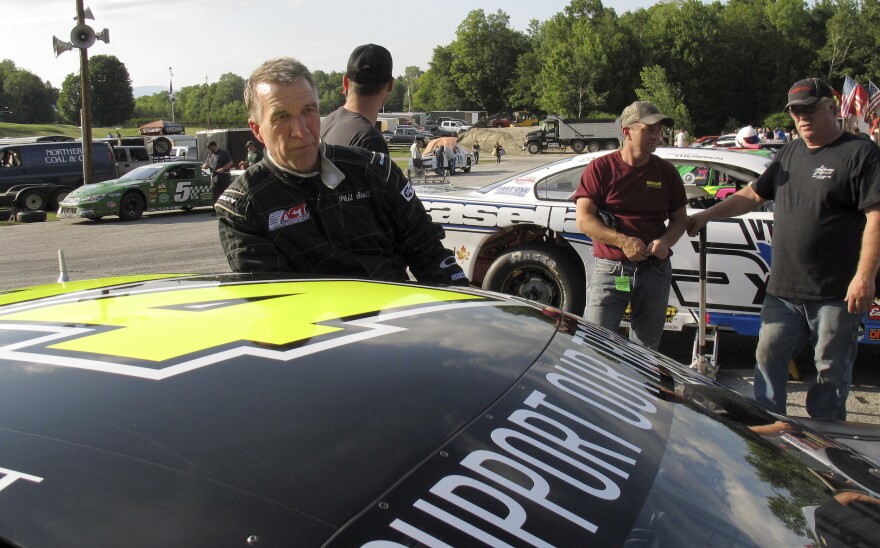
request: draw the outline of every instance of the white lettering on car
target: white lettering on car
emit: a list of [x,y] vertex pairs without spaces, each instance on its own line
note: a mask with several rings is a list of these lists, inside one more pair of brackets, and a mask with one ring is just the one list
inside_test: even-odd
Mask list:
[[[658,411],[655,403],[659,398],[645,383],[614,369],[599,359],[570,347],[561,356],[553,372],[546,373],[544,386],[557,393],[566,393],[591,404],[599,413],[576,413],[552,402],[553,392],[531,391],[502,424],[491,430],[489,436],[496,448],[486,447],[470,451],[459,462],[460,469],[439,479],[411,507],[483,543],[494,546],[509,546],[498,534],[511,535],[532,546],[551,546],[548,541],[527,530],[528,508],[537,505],[591,533],[598,533],[600,526],[589,519],[590,504],[566,508],[563,502],[572,500],[559,496],[563,482],[600,501],[613,501],[621,497],[621,488],[637,465],[642,452],[640,447],[596,424],[601,416],[611,417],[625,432],[627,428],[653,430],[652,416]],[[432,529],[434,535],[396,517],[388,527],[427,546],[445,547],[450,545],[437,536],[439,529]],[[650,378],[660,378],[656,359],[645,361],[646,356],[635,347],[616,352],[615,363],[623,354],[633,359]],[[591,326],[578,322],[579,329],[570,337],[573,345],[593,344],[609,337]],[[394,542],[376,540],[362,546],[398,546]],[[583,472],[576,475],[562,470],[563,465],[567,470]]]
[[449,202],[435,202],[423,200],[423,204],[435,223],[443,224],[485,227],[505,227],[526,223],[547,227],[555,231],[580,234],[577,229],[575,208],[566,206],[496,206],[485,204]]
[[17,481],[21,480],[36,483],[42,483],[43,478],[5,468],[0,467],[0,487],[0,491],[2,491],[10,486]]

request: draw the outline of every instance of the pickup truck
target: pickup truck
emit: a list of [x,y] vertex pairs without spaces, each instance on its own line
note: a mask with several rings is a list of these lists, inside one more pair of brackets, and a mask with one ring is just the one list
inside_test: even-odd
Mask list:
[[388,144],[411,144],[416,140],[422,148],[426,143],[435,138],[432,134],[420,131],[413,127],[402,127],[398,126],[395,131],[386,138]]
[[465,124],[461,121],[457,120],[444,120],[440,125],[441,128],[447,131],[454,131],[458,133],[461,133],[470,129],[473,126]]

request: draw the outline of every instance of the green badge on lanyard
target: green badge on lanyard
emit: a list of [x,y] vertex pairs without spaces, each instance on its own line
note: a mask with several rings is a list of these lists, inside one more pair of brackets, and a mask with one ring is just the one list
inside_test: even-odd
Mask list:
[[615,286],[618,291],[629,292],[631,291],[630,278],[629,276],[616,276],[615,279]]

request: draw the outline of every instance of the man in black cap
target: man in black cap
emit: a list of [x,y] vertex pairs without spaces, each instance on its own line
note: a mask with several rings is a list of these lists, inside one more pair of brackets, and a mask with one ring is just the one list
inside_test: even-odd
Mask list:
[[247,160],[247,165],[250,166],[254,165],[259,162],[263,158],[263,154],[257,147],[254,141],[250,140],[245,145],[248,152],[246,160]]
[[392,56],[386,48],[372,43],[355,48],[349,59],[346,72],[343,78],[343,91],[346,97],[345,104],[325,118],[322,124],[321,135],[322,141],[328,144],[358,146],[388,155],[387,145],[382,135],[375,127],[378,115],[393,87],[394,80],[392,74]]
[[769,199],[775,202],[771,269],[761,315],[762,324],[756,353],[755,400],[774,411],[786,413],[788,362],[809,341],[814,347],[818,383],[807,393],[807,411],[812,417],[827,419],[846,420],[846,404],[859,335],[859,323],[875,297],[875,279],[880,263],[880,151],[875,144],[843,131],[836,122],[837,107],[830,86],[816,77],[797,82],[789,89],[787,107],[801,137],[782,148],[758,180],[716,205],[689,218],[688,233],[694,236],[710,220],[736,216],[755,209]]
[[211,186],[214,204],[216,203],[220,195],[224,192],[231,182],[231,178],[230,171],[233,167],[233,162],[228,152],[223,149],[219,148],[215,141],[210,141],[207,146],[209,152],[202,167],[210,170],[211,176]]
[[671,249],[684,232],[687,221],[686,208],[687,200],[682,180],[675,166],[653,154],[661,143],[663,126],[671,127],[674,121],[648,102],[636,101],[624,109],[620,119],[624,143],[622,149],[594,159],[585,169],[575,195],[577,227],[593,240],[595,266],[590,280],[585,318],[611,330],[617,330],[627,306],[631,304],[630,339],[653,349],[658,349],[664,328],[672,275]]

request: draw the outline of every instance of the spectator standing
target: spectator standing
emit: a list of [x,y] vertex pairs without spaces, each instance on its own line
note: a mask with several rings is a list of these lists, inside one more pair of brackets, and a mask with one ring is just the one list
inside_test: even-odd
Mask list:
[[505,151],[499,141],[496,142],[492,150],[492,154],[496,159],[496,164],[501,164],[501,157]]
[[348,61],[346,72],[343,76],[342,86],[346,99],[344,104],[325,118],[321,130],[321,140],[329,144],[359,146],[388,156],[388,148],[385,139],[375,126],[379,113],[392,90],[394,81],[392,74],[393,61],[390,52],[384,47],[373,44],[365,44],[354,49]]
[[663,126],[672,127],[673,120],[659,112],[652,103],[637,101],[624,109],[621,120],[624,143],[621,149],[595,159],[587,165],[574,196],[577,227],[592,239],[595,264],[589,286],[585,318],[610,330],[618,329],[627,305],[631,304],[630,339],[653,349],[658,348],[664,327],[672,274],[671,249],[683,233],[687,224],[686,208],[687,198],[682,180],[675,166],[653,154],[661,142]]
[[231,181],[231,176],[229,172],[233,166],[233,162],[230,155],[226,150],[219,148],[215,141],[210,141],[207,146],[209,152],[202,167],[211,171],[211,187],[213,198],[215,205],[219,198],[229,185]]
[[769,200],[775,201],[774,226],[770,275],[761,314],[762,323],[756,355],[754,398],[767,408],[780,413],[786,413],[788,362],[808,342],[813,345],[817,372],[817,383],[807,394],[807,411],[813,418],[846,420],[846,404],[857,347],[859,323],[875,297],[875,279],[880,261],[880,150],[874,145],[843,130],[836,123],[837,108],[831,87],[817,77],[796,82],[789,90],[787,109],[796,125],[801,138],[781,149],[758,180],[715,206],[690,217],[687,232],[695,235],[708,221],[741,215]]
[[682,148],[687,146],[687,133],[682,127],[675,136],[674,142],[674,146],[677,147]]
[[248,166],[252,166],[259,162],[263,157],[263,153],[257,147],[255,142],[251,140],[246,143],[247,156],[246,160]]
[[265,145],[266,159],[236,178],[215,206],[218,213],[220,241],[233,272],[288,272],[331,275],[397,281],[408,281],[407,268],[420,282],[464,285],[469,283],[451,251],[442,247],[443,228],[434,224],[399,167],[384,156],[358,147],[332,145],[321,142],[319,104],[314,81],[307,67],[293,58],[267,60],[248,78],[244,96],[251,128],[256,138]]
[[450,176],[452,176],[455,174],[456,160],[454,148],[455,147],[449,146],[444,148],[445,158],[448,171]]
[[444,175],[445,163],[445,158],[444,147],[441,145],[434,149],[435,165],[436,174],[441,176]]
[[472,146],[472,152],[474,156],[475,164],[476,165],[479,163],[480,147],[479,141],[475,140],[473,145]]
[[419,169],[422,167],[422,163],[421,159],[422,155],[420,149],[419,142],[418,140],[414,140],[410,148],[410,152],[413,165],[414,169]]

